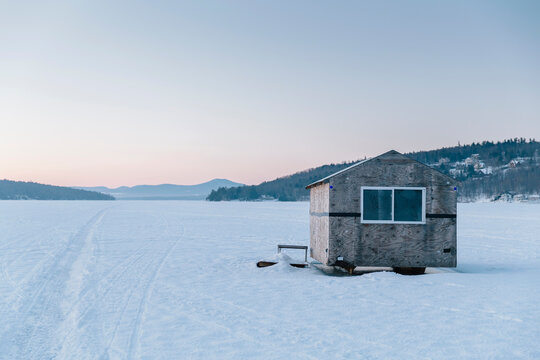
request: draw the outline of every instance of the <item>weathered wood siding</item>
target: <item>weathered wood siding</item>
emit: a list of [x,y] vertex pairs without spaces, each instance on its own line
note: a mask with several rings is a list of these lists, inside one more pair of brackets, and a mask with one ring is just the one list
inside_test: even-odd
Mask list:
[[329,184],[321,184],[311,189],[310,194],[310,213],[329,213]]
[[456,246],[455,239],[456,219],[443,218],[439,219],[432,219],[428,218],[425,225],[415,224],[361,224],[361,235],[355,243],[354,264],[358,266],[387,266],[420,267],[428,266],[439,267],[456,267]]
[[[430,214],[447,215],[455,215],[457,210],[457,193],[454,189],[456,182],[442,174],[396,152],[385,154],[329,179],[329,183],[332,187],[329,191],[329,213],[334,215],[329,218],[328,258],[325,264],[333,265],[341,255],[346,261],[357,266],[425,266],[452,267],[456,266],[456,219],[447,217],[439,218],[429,218]],[[426,224],[361,224],[361,186],[391,186],[426,187]]]
[[310,194],[310,256],[315,259],[325,264],[327,263],[329,231],[329,218],[328,214],[329,208],[329,184],[321,184],[311,189]]

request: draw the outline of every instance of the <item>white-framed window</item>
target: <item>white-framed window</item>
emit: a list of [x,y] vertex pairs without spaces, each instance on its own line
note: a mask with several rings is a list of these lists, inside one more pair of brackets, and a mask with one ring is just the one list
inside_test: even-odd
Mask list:
[[363,186],[361,189],[361,223],[380,223],[403,224],[425,224],[425,207],[426,199],[425,195],[426,191],[426,187],[381,187]]

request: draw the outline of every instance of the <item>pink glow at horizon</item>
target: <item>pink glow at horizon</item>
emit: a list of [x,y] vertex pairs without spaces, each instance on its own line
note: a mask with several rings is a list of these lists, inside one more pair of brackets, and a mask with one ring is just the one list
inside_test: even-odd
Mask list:
[[89,2],[37,3],[30,6],[15,1],[0,5],[0,50],[0,178],[70,186],[129,186],[143,184],[198,184],[218,177],[252,185],[323,164],[357,160],[393,149],[404,153],[487,140],[497,141],[515,137],[540,138],[540,21],[540,3],[532,1],[500,2],[485,1],[441,2],[314,2],[310,1],[236,2],[223,3],[197,2],[132,3]]

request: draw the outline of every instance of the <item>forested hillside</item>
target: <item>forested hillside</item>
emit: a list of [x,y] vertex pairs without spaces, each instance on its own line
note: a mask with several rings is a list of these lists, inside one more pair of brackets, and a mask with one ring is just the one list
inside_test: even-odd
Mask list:
[[[405,154],[461,181],[459,196],[461,201],[471,201],[481,198],[493,199],[504,198],[526,198],[540,194],[540,143],[532,139],[517,138],[498,142],[485,141],[481,143],[476,143],[427,151],[422,151]],[[252,186],[221,188],[212,192],[206,199],[211,201],[234,200],[253,200],[276,199],[282,201],[309,200],[309,191],[304,188],[309,184],[355,163],[354,161],[344,163],[327,165],[307,170]]]
[[282,201],[290,201],[305,200],[309,198],[309,193],[304,186],[354,164],[356,162],[345,162],[340,164],[331,164],[303,171],[270,181],[267,181],[255,186],[244,186],[227,188],[221,187],[217,190],[213,190],[206,199],[212,201],[233,200],[249,200],[276,199]]
[[407,154],[411,157],[455,178],[462,182],[459,193],[459,200],[464,201],[473,201],[480,198],[493,200],[502,199],[526,199],[532,196],[535,200],[540,193],[540,143],[532,139],[517,138],[494,143],[487,141],[461,146],[446,148],[430,151],[424,151]]
[[0,180],[0,200],[115,200],[112,196],[92,191],[88,191],[66,187],[47,185],[32,182],[28,182],[4,180]]

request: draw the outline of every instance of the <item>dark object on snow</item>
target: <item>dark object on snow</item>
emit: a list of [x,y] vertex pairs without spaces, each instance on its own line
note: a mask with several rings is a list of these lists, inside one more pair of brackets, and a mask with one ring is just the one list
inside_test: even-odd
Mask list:
[[[266,267],[274,265],[278,263],[274,261],[260,261],[257,263],[257,267],[261,268],[262,267]],[[301,268],[305,268],[309,266],[309,264],[305,263],[289,263],[289,265],[294,267]]]
[[339,267],[345,270],[350,274],[348,275],[352,275],[356,266],[353,264],[346,261],[341,260],[337,260],[334,265],[334,266]]
[[402,275],[421,275],[425,273],[425,267],[394,267],[393,270],[395,272]]
[[261,268],[264,267],[272,266],[278,263],[274,261],[260,261],[258,262],[257,263],[257,267]]
[[395,151],[390,151],[376,157],[363,161],[306,186],[310,191],[310,238],[311,256],[326,266],[339,266],[352,273],[355,267],[388,267],[406,269],[420,268],[409,272],[423,272],[425,267],[455,267],[457,256],[456,218],[457,214],[457,192],[458,182],[444,174]]

